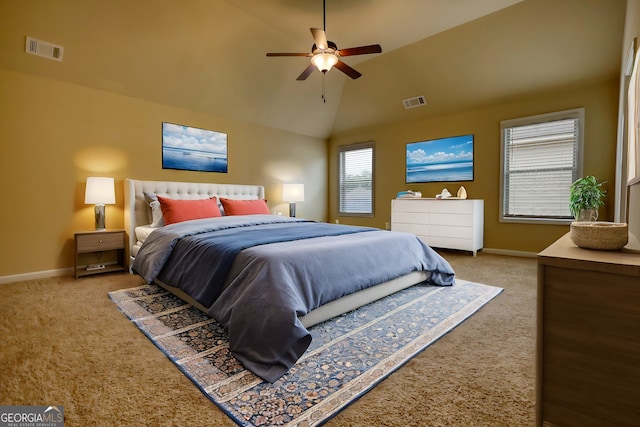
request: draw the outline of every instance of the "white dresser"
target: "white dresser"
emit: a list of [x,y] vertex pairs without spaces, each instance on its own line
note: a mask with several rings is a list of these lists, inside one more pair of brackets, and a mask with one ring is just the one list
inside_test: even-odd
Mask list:
[[437,248],[445,248],[471,251],[475,257],[477,250],[483,249],[484,204],[484,200],[472,199],[437,199],[422,198],[418,199],[393,199],[391,213],[391,230],[415,234],[428,245]]

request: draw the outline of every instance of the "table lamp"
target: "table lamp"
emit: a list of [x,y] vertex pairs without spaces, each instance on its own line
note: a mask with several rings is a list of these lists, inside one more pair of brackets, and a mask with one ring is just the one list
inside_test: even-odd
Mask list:
[[106,222],[105,217],[105,204],[115,204],[115,199],[114,178],[102,177],[88,177],[86,183],[85,200],[85,204],[95,204],[95,226],[96,230],[104,230]]
[[283,200],[289,202],[289,217],[296,217],[296,207],[295,202],[304,201],[304,184],[283,184]]

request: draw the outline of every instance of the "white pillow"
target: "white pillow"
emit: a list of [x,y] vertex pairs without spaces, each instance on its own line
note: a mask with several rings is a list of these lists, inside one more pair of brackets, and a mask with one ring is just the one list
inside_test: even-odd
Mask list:
[[154,200],[149,204],[151,208],[152,215],[152,219],[151,226],[154,227],[161,227],[165,225],[165,222],[161,208],[160,202],[158,200]]
[[148,211],[149,220],[152,227],[161,227],[165,225],[165,223],[160,203],[157,198],[157,194],[145,193],[144,194],[146,203],[147,203],[149,208]]

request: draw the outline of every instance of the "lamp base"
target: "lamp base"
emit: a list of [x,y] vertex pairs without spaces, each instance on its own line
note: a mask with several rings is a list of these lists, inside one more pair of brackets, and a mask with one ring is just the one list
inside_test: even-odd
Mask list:
[[105,205],[103,204],[96,204],[95,207],[95,226],[96,230],[103,230],[106,228],[105,225],[106,221],[105,214]]
[[296,206],[295,202],[290,202],[289,205],[289,216],[291,217],[295,217],[296,215]]

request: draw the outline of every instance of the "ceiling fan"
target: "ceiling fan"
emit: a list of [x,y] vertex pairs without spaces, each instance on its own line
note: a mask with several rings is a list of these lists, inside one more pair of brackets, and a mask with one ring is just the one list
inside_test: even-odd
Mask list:
[[316,68],[324,74],[334,66],[345,74],[353,79],[359,78],[362,74],[357,71],[339,59],[342,57],[366,54],[381,53],[382,51],[380,44],[342,49],[338,49],[335,43],[327,40],[326,33],[326,0],[323,0],[323,29],[313,28],[310,29],[315,43],[313,45],[310,53],[267,53],[267,57],[276,56],[303,56],[311,58],[311,64],[298,76],[297,80],[305,80]]

